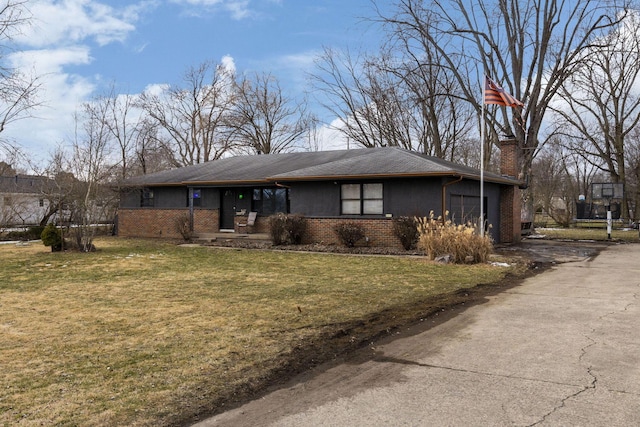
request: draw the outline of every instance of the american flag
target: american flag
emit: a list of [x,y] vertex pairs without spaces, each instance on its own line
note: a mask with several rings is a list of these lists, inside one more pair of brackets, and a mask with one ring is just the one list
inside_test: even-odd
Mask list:
[[485,80],[484,101],[485,104],[493,104],[512,107],[523,107],[524,104],[509,94],[495,82],[489,78],[490,77],[485,76]]

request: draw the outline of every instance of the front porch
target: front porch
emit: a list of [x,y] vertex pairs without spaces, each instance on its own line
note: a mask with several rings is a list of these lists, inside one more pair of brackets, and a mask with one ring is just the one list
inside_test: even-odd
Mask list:
[[272,240],[270,234],[266,233],[243,233],[231,231],[222,231],[218,232],[196,233],[193,239],[196,242],[203,243],[221,241],[230,241],[228,242],[237,241],[263,242]]

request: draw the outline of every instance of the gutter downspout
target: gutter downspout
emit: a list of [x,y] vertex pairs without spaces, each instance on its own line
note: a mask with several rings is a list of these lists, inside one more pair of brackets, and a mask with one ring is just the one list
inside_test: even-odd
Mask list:
[[442,208],[441,206],[442,212],[442,221],[444,225],[446,221],[445,215],[446,199],[446,188],[447,186],[461,182],[463,180],[463,176],[460,176],[458,179],[448,182],[442,185],[442,193],[441,198]]

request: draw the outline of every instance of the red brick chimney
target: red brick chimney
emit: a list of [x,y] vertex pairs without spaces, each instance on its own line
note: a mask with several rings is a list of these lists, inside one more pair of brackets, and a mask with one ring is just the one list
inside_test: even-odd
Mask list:
[[[519,243],[521,236],[521,199],[520,190],[517,185],[508,186],[508,185],[501,186],[500,197],[500,243]],[[519,171],[519,155],[520,153],[518,143],[515,138],[500,141],[500,171],[501,175],[513,178],[517,178]]]

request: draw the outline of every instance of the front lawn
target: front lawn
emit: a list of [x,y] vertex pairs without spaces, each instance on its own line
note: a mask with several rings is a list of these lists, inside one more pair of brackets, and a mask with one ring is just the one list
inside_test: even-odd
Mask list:
[[[606,226],[603,228],[584,228],[580,227],[570,228],[536,228],[535,236],[551,239],[582,240],[609,241]],[[624,229],[612,228],[611,238],[613,241],[636,242],[640,241],[640,236],[638,230],[630,229]]]
[[311,363],[323,361],[391,327],[419,319],[432,311],[437,297],[482,283],[493,283],[504,277],[511,269],[486,265],[437,265],[420,258],[355,256],[179,246],[166,242],[101,238],[96,241],[98,253],[52,253],[44,245],[0,245],[0,360],[3,372],[0,382],[0,425],[149,425],[183,424],[199,415],[214,412],[262,387],[279,374],[288,374]]

